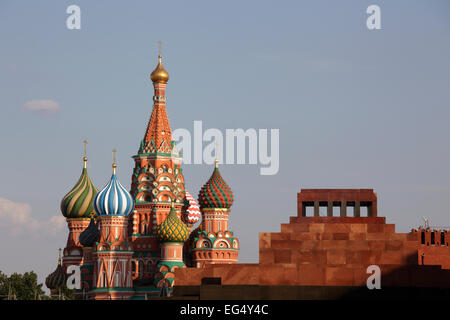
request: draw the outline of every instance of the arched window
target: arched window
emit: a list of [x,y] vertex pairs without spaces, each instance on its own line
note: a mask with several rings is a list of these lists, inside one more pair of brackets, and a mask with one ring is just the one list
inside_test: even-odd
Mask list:
[[133,277],[136,276],[136,262],[134,261],[132,261],[132,271]]

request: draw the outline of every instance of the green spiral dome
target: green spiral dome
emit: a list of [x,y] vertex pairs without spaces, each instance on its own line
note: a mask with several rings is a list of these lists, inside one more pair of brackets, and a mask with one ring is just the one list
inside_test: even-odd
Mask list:
[[67,195],[62,199],[61,204],[61,211],[64,217],[69,218],[88,218],[94,211],[94,216],[96,216],[93,207],[93,201],[95,196],[98,192],[97,188],[93,184],[90,179],[85,165],[82,171],[82,173],[77,183]]

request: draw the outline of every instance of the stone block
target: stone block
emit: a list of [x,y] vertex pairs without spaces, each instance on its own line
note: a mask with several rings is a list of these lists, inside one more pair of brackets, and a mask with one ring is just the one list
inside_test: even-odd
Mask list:
[[360,250],[362,251],[347,251],[346,254],[346,260],[347,264],[358,265],[367,264],[369,260],[369,251],[364,251]]
[[361,240],[350,240],[348,241],[347,242],[346,249],[351,250],[361,251],[362,250],[368,250],[370,249],[369,244],[369,242],[364,240],[360,241]]
[[406,249],[412,249],[417,250],[419,248],[420,244],[416,241],[404,241],[403,244],[403,248]]
[[366,240],[366,233],[349,233],[349,240]]
[[274,261],[276,264],[279,263],[291,263],[291,250],[283,250],[279,249],[281,250],[274,250]]
[[381,260],[382,254],[383,251],[379,250],[370,250],[368,253],[368,264],[372,265],[373,264],[379,265],[381,264]]
[[294,233],[298,232],[309,232],[309,230],[310,224],[306,223],[292,223],[290,228],[292,233],[293,231]]
[[281,226],[281,233],[291,233],[292,231],[292,224],[288,224],[282,223]]
[[304,252],[299,252],[295,255],[295,259],[293,256],[293,261],[294,261],[298,264],[310,264],[314,262],[313,260],[313,256],[312,252],[314,251],[308,251]]
[[407,239],[407,234],[401,233],[394,233],[390,235],[389,239],[391,240],[395,240],[406,241]]
[[239,285],[243,284],[250,285],[255,285],[259,284],[259,267],[257,264],[251,265],[250,264],[244,265],[240,265],[237,264],[233,265],[227,265],[221,268],[218,268],[213,271],[214,277],[222,277],[222,285]]
[[349,233],[333,233],[333,240],[349,240]]
[[290,246],[291,250],[301,250],[303,242],[304,241],[298,240],[291,240],[290,242]]
[[389,240],[385,242],[385,249],[388,250],[397,250],[397,251],[402,249],[403,247],[403,241],[399,240]]
[[382,252],[381,256],[381,260],[380,263],[383,264],[401,264],[403,263],[403,259],[402,252],[398,250],[392,251],[393,250],[389,251],[386,251]]
[[325,282],[327,286],[349,286],[353,285],[354,281],[353,274],[352,270],[344,267],[327,267],[325,271]]
[[319,236],[318,240],[332,240],[333,238],[333,233],[321,233],[323,234],[319,234]]
[[290,240],[290,235],[292,234],[288,233],[271,233],[271,238],[272,242],[274,240]]
[[386,224],[384,228],[385,233],[394,234],[395,232],[395,225],[393,224]]
[[348,244],[349,240],[324,240],[322,241],[321,242],[321,247],[320,249],[328,250],[331,249],[346,249]]
[[274,250],[272,249],[261,249],[260,247],[259,254],[259,258],[260,264],[274,264],[275,262]]
[[294,285],[296,281],[297,277],[297,267],[286,268],[275,266],[261,266],[259,271],[260,275],[260,285]]
[[325,224],[321,223],[311,223],[309,227],[309,232],[322,233],[324,232],[325,228]]
[[331,223],[325,225],[325,231],[323,232],[330,233],[349,233],[350,231],[350,224],[340,223]]
[[271,243],[271,248],[276,249],[290,249],[291,244],[291,240],[272,240]]
[[186,286],[193,285],[201,285],[201,280],[202,278],[206,278],[213,277],[212,269],[209,267],[205,268],[182,268],[184,269],[178,268],[180,269],[175,270],[175,276],[177,285],[182,285]]
[[271,234],[269,233],[260,233],[259,236],[259,247],[262,248],[270,248],[271,246]]
[[367,242],[370,250],[377,250],[382,251],[380,250],[385,250],[385,241],[383,240],[372,240]]
[[384,229],[386,225],[382,224],[368,224],[367,227],[367,232],[370,233],[384,233],[385,229]]
[[304,286],[320,286],[325,285],[325,267],[320,265],[308,264],[306,265],[302,265],[298,267],[297,278],[297,284]]
[[419,239],[420,233],[418,232],[414,232],[416,233],[408,233],[407,236],[407,240],[412,241],[419,241],[420,237]]
[[353,233],[366,233],[367,231],[367,224],[364,224],[361,223],[357,224],[350,224],[350,232]]
[[280,273],[280,268],[274,265],[261,265],[259,271],[260,276],[259,279],[260,279],[259,284],[262,285],[276,285],[281,281],[283,276],[281,272]]
[[366,235],[366,239],[369,240],[385,240],[386,238],[386,234],[384,233],[367,233]]
[[315,240],[317,239],[316,234],[309,233],[305,233],[303,232],[301,233],[292,233],[291,236],[291,240]]
[[322,246],[322,241],[312,240],[306,240],[302,242],[301,252],[302,251],[319,250]]
[[327,264],[336,265],[346,264],[346,251],[344,250],[328,250],[327,253]]

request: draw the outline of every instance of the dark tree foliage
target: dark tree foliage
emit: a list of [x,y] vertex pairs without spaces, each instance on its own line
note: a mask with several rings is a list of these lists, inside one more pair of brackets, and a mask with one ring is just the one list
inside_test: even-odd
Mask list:
[[42,289],[43,284],[38,284],[37,278],[37,274],[32,271],[22,274],[14,273],[8,277],[0,271],[0,299],[11,299],[24,300],[45,299],[46,297],[44,292]]
[[47,296],[43,290],[42,291],[43,284],[38,284],[37,278],[37,274],[33,271],[22,274],[15,273],[9,276],[9,277],[0,270],[0,300],[46,300],[50,299],[55,300],[61,299],[70,300],[74,299],[74,291],[67,288],[65,284],[56,290],[54,295]]

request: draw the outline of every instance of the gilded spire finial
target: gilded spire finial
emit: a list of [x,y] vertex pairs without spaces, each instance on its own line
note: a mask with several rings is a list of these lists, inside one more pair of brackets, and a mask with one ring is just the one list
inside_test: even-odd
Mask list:
[[59,252],[58,265],[61,265],[61,248],[59,248]]
[[87,154],[86,150],[87,140],[84,140],[83,142],[84,146],[84,151],[83,162],[84,162],[83,166],[86,170],[87,166]]
[[150,77],[153,83],[166,83],[169,79],[169,75],[162,65],[162,55],[161,51],[162,45],[162,43],[159,39],[158,43],[159,49],[158,60],[158,64],[151,74]]
[[116,154],[117,150],[115,149],[112,150],[113,154],[113,163],[112,167],[113,169],[113,174],[117,173],[116,172],[116,166],[117,168],[116,161]]

